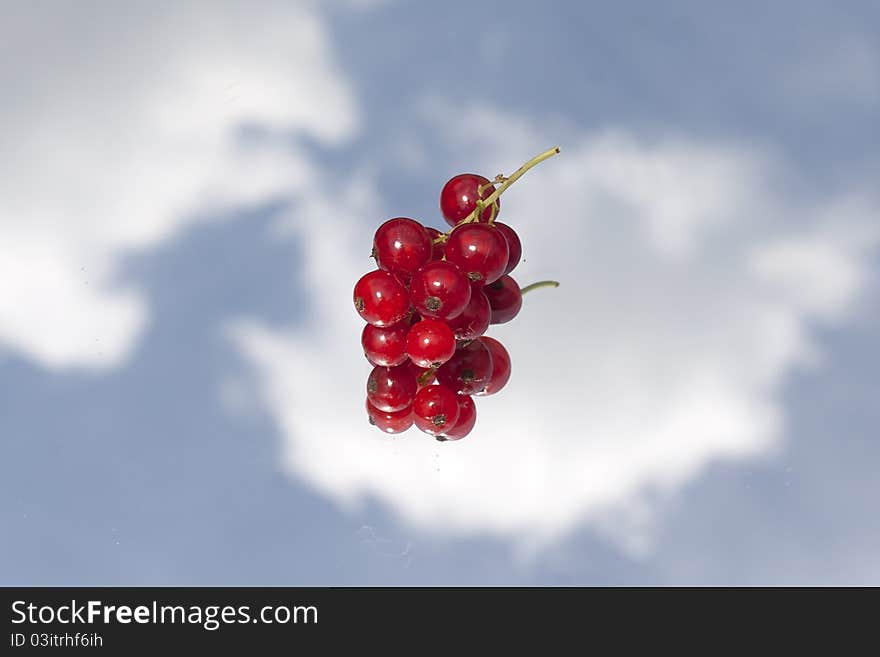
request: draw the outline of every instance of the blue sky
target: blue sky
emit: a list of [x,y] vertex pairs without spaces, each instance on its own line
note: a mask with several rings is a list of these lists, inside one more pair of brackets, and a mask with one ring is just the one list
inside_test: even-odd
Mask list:
[[[0,264],[0,584],[876,584],[880,578],[878,395],[880,305],[877,190],[880,95],[880,10],[872,3],[666,3],[500,3],[340,2],[275,2],[114,7],[114,3],[7,3],[0,21],[0,79],[12,100],[0,110],[0,239],[8,248]],[[462,444],[440,446],[414,432],[393,440],[371,431],[362,418],[364,363],[357,340],[360,327],[350,304],[350,286],[367,270],[370,234],[387,216],[412,216],[439,227],[436,205],[442,182],[459,171],[506,172],[556,142],[564,151],[510,189],[501,213],[524,237],[520,283],[554,276],[564,286],[529,298],[519,318],[495,333],[513,354],[514,378],[505,393],[480,403],[477,429]]]

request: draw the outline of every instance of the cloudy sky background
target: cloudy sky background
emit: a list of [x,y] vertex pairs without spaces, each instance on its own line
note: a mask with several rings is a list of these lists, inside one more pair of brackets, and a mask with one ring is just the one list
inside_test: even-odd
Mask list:
[[[317,1],[200,3],[4,2],[0,8],[0,480],[0,584],[645,584],[880,583],[880,435],[880,256],[880,8],[873,2],[726,3],[522,2]],[[530,294],[516,322],[491,330],[512,352],[514,375],[503,394],[480,401],[476,430],[462,443],[441,445],[414,431],[391,439],[368,427],[363,414],[365,363],[350,297],[354,281],[368,269],[371,232],[388,216],[410,216],[442,228],[436,202],[445,179],[461,171],[507,172],[555,143],[563,150],[506,193],[501,215],[523,238],[525,260],[514,274],[519,282],[557,278],[563,287]]]

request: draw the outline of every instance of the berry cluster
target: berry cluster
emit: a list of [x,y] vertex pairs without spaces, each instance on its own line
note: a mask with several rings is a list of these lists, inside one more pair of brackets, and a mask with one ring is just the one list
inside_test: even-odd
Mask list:
[[477,174],[460,174],[447,181],[440,195],[440,210],[451,229],[446,234],[408,218],[392,218],[381,225],[375,233],[372,254],[379,268],[364,275],[354,286],[353,300],[356,310],[366,322],[361,339],[365,357],[374,366],[367,380],[367,410],[369,422],[388,434],[401,433],[414,425],[441,440],[459,440],[472,431],[477,417],[473,397],[497,394],[511,377],[510,355],[500,342],[484,334],[490,325],[508,322],[518,314],[522,304],[522,294],[532,288],[559,284],[549,281],[521,288],[510,275],[521,259],[522,245],[514,229],[496,220],[500,207],[500,195],[528,169],[560,151],[555,147],[531,160],[509,177],[499,175],[492,181]]

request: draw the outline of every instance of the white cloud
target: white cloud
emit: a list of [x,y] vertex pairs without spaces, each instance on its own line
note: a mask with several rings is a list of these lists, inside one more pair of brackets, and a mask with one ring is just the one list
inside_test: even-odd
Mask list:
[[[309,325],[285,334],[248,320],[236,323],[231,332],[263,377],[263,397],[285,434],[287,469],[346,506],[377,497],[415,526],[440,533],[497,535],[528,549],[549,542],[586,523],[636,555],[647,551],[658,505],[715,460],[765,457],[778,447],[784,422],[779,388],[792,368],[816,361],[809,327],[816,321],[838,322],[851,307],[867,275],[865,255],[876,235],[865,229],[877,214],[878,205],[848,197],[807,206],[772,183],[786,168],[762,150],[679,138],[648,141],[619,130],[582,135],[571,130],[563,141],[563,153],[532,172],[506,195],[501,217],[520,231],[526,260],[514,274],[521,283],[553,276],[564,285],[529,295],[517,320],[489,331],[507,344],[513,359],[513,378],[502,394],[479,401],[477,428],[464,442],[440,446],[415,430],[395,440],[370,429],[361,409],[367,370],[357,343],[361,326],[350,305],[351,286],[369,266],[363,261],[372,229],[348,220],[344,225],[307,218],[371,216],[377,225],[386,215],[361,182],[323,207],[311,206],[298,226],[313,294]],[[447,109],[427,118],[474,168],[492,176],[558,141],[525,120],[489,108]]]
[[0,30],[5,55],[0,61],[0,83],[5,101],[0,105],[0,237],[0,343],[49,367],[110,367],[122,362],[149,318],[149,310],[136,290],[115,288],[111,279],[119,256],[127,250],[151,247],[214,210],[300,191],[314,176],[311,165],[296,148],[236,141],[235,130],[244,123],[256,123],[263,129],[292,135],[305,134],[330,145],[348,138],[357,127],[357,111],[348,86],[333,62],[326,30],[311,3],[262,3],[258,12],[246,2],[188,3],[177,6],[104,2],[85,5],[23,3],[4,6]]

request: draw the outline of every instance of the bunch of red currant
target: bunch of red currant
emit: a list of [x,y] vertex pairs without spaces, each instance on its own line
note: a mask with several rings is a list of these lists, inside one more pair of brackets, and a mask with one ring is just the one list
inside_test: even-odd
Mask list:
[[447,181],[440,195],[440,209],[451,230],[444,233],[408,218],[392,218],[381,225],[375,233],[372,254],[379,268],[364,275],[355,285],[353,297],[356,310],[367,323],[362,332],[362,346],[367,360],[374,366],[367,380],[367,410],[369,422],[388,434],[401,433],[414,425],[441,440],[459,440],[472,431],[477,417],[473,397],[495,394],[503,388],[511,375],[510,355],[499,341],[484,335],[490,324],[507,323],[519,313],[523,293],[533,288],[559,284],[549,280],[521,288],[509,274],[521,260],[522,245],[514,229],[496,220],[500,206],[499,196],[527,170],[560,151],[554,147],[526,163],[509,177],[499,175],[492,181],[477,174],[460,174]]

